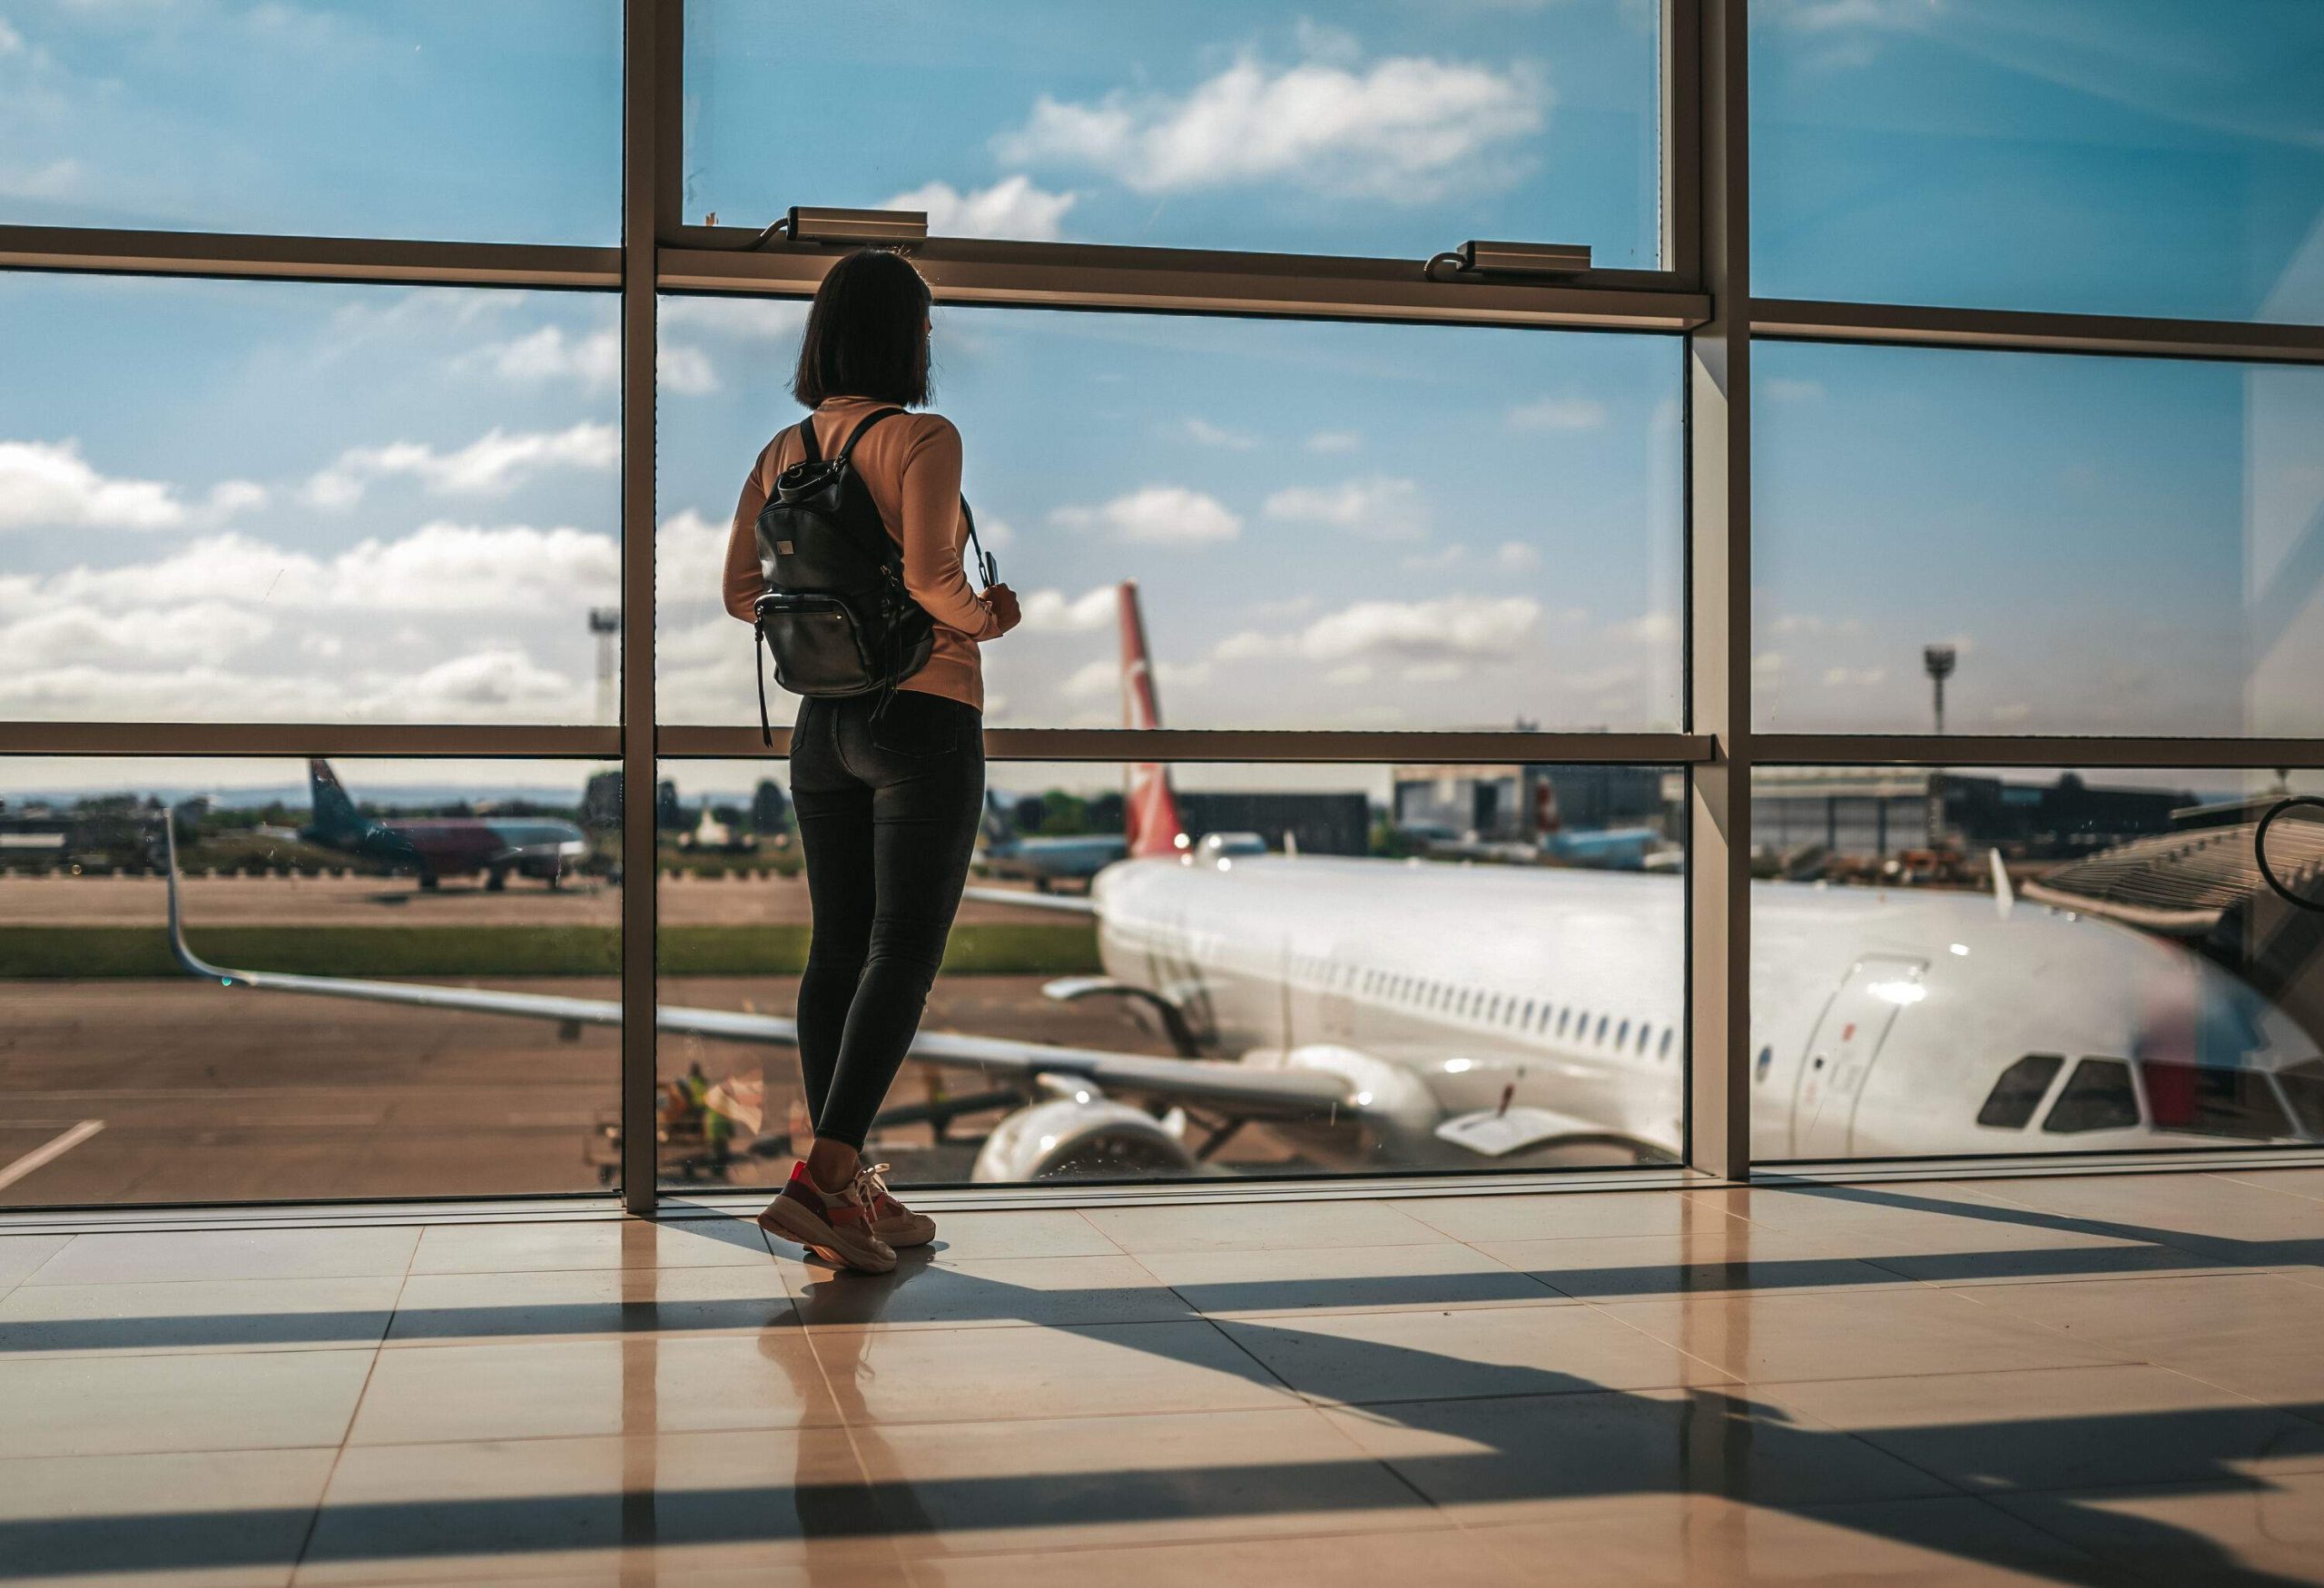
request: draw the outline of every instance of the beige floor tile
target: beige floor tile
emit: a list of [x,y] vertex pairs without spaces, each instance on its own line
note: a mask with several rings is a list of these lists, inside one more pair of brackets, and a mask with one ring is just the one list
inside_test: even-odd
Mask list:
[[286,1448],[335,1445],[344,1436],[375,1352],[366,1349],[229,1353],[192,1356],[151,1354],[0,1360],[0,1425],[11,1455],[63,1455]]
[[832,1427],[630,1438],[537,1439],[494,1443],[350,1447],[340,1461],[297,1582],[306,1583],[452,1582],[513,1578],[563,1583],[692,1583],[696,1573],[753,1571],[767,1582],[898,1582],[895,1551],[877,1534],[877,1519],[845,1433]]
[[907,1554],[1069,1549],[1286,1533],[1374,1531],[1439,1525],[1443,1519],[1316,1411],[1294,1409],[877,1427],[858,1431],[857,1450],[899,1546]]
[[51,1356],[130,1351],[195,1352],[204,1350],[366,1346],[377,1344],[385,1333],[403,1281],[395,1276],[334,1279],[188,1280],[154,1284],[48,1285],[23,1287],[0,1299],[0,1357],[27,1354]]
[[2309,1199],[2324,1201],[2324,1167],[2280,1169],[2238,1169],[2219,1171],[2217,1178],[2283,1194],[2301,1197]]
[[410,1267],[413,1274],[670,1267],[755,1266],[769,1263],[770,1250],[756,1226],[745,1219],[684,1218],[656,1224],[633,1219],[435,1226],[425,1231]]
[[1019,1210],[936,1213],[937,1238],[928,1250],[939,1262],[1056,1257],[1094,1257],[1116,1255],[1121,1249],[1078,1211],[1070,1209],[1026,1209]]
[[1473,1537],[1448,1527],[1418,1525],[1394,1534],[1372,1532],[1137,1546],[1107,1544],[999,1554],[923,1556],[909,1562],[915,1588],[1305,1588],[1322,1583],[1333,1588],[1417,1588],[1424,1584],[1456,1583],[1462,1588],[1518,1588],[1541,1582],[1541,1577],[1496,1559]]
[[12,1584],[103,1583],[107,1588],[167,1584],[195,1588],[255,1588],[287,1583],[337,1452],[331,1448],[0,1460],[0,1575]]
[[353,1444],[434,1443],[824,1425],[838,1420],[821,1375],[798,1330],[758,1334],[509,1342],[382,1351],[349,1438]]
[[1389,1199],[1386,1204],[1456,1239],[1467,1241],[1513,1241],[1634,1236],[1669,1236],[1722,1228],[1733,1220],[1724,1210],[1662,1190],[1627,1192],[1562,1192],[1534,1195],[1474,1195]]
[[1727,1382],[1727,1375],[1588,1307],[1547,1306],[1417,1312],[1383,1312],[1222,1322],[1225,1332],[1293,1389],[1318,1402],[1347,1404],[1475,1396],[1578,1393]]
[[1551,1520],[1477,1530],[1470,1537],[1500,1558],[1563,1588],[1705,1588],[1730,1584],[1881,1584],[1885,1588],[1977,1588],[2094,1582],[2091,1557],[1978,1500],[1961,1497],[1901,1499],[1777,1509],[1704,1494],[1636,1494],[1571,1501],[1555,1506]]
[[402,1276],[407,1270],[420,1233],[414,1226],[273,1229],[264,1228],[80,1235],[25,1281],[27,1286],[247,1279],[281,1279]]
[[1261,1408],[1297,1403],[1262,1369],[1207,1321],[1042,1328],[810,1332],[810,1342],[822,1364],[843,1416],[854,1423],[954,1422]]
[[2225,1273],[2213,1276],[1958,1288],[1949,1294],[2054,1330],[2060,1337],[2087,1343],[2134,1358],[2180,1369],[2257,1399],[2324,1403],[2324,1290],[2273,1274]]
[[2006,1212],[2012,1205],[1991,1191],[1992,1181],[1911,1181],[1837,1186],[1769,1185],[1692,1190],[1681,1193],[1688,1200],[1772,1228],[1810,1232],[1908,1227],[1925,1219],[1991,1222],[1995,1212]]
[[2182,1172],[2150,1175],[2063,1176],[2015,1179],[1993,1183],[1994,1194],[2061,1219],[2078,1222],[2096,1231],[2179,1245],[2241,1267],[2299,1259],[2324,1243],[2324,1204],[2211,1174]]
[[[1802,1380],[1979,1371],[2003,1362],[2015,1367],[2070,1366],[2120,1361],[2126,1354],[2096,1343],[2078,1341],[1971,1304],[1951,1291],[1923,1288],[1726,1297],[1691,1297],[1607,1305],[1608,1313],[1757,1386]],[[2012,1292],[2048,1287],[2009,1286]]]
[[872,1277],[806,1265],[791,1274],[798,1316],[811,1328],[960,1327],[1169,1321],[1193,1316],[1189,1306],[1132,1258],[1118,1253],[1111,1256],[1030,1258],[938,1262],[905,1256],[892,1275]]
[[74,1238],[68,1235],[25,1235],[0,1237],[0,1295],[5,1295],[61,1251]]
[[1085,1218],[1122,1248],[1134,1254],[1255,1248],[1285,1253],[1315,1247],[1430,1244],[1443,1241],[1443,1234],[1390,1204],[1376,1201],[1324,1200],[1279,1203],[1206,1203],[1195,1205],[1111,1208],[1087,1210]]
[[2324,1470],[2324,1428],[2172,1371],[2146,1365],[1796,1383],[1784,1388],[1786,1403],[1973,1492],[2073,1488],[2217,1479],[2233,1475]]
[[1578,1299],[1607,1301],[1679,1295],[1718,1295],[1753,1290],[1774,1294],[1812,1290],[1896,1288],[1912,1283],[1900,1275],[1854,1259],[1847,1243],[1835,1237],[1804,1235],[1728,1218],[1721,1225],[1681,1234],[1519,1241],[1479,1240],[1477,1248],[1513,1269],[1527,1273],[1557,1293]]
[[2142,1580],[2175,1588],[2194,1584],[2250,1584],[2251,1588],[2277,1588],[2280,1583],[2324,1583],[2324,1475],[2301,1473],[2242,1484],[2154,1486],[1997,1497],[1995,1504],[2100,1558],[2124,1581]]
[[1470,1245],[1438,1240],[1435,1244],[1151,1253],[1140,1257],[1144,1267],[1204,1314],[1242,1316],[1293,1312],[1543,1304],[1560,1300],[1549,1288]]
[[1957,1492],[1939,1480],[1846,1435],[1820,1426],[1764,1394],[1710,1387],[1404,1403],[1327,1411],[1326,1415],[1433,1502],[1469,1524],[1547,1519],[1572,1502],[1647,1493],[1696,1492],[1772,1504],[1902,1498]]
[[794,1327],[798,1321],[776,1264],[694,1267],[586,1268],[507,1273],[411,1275],[405,1282],[387,1341],[392,1346],[607,1335],[677,1334]]

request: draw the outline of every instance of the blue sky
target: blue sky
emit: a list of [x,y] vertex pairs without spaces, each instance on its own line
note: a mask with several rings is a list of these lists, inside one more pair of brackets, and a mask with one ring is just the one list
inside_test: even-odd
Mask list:
[[[1678,724],[1681,363],[1671,338],[957,310],[939,315],[939,402],[968,436],[968,490],[1033,619],[988,655],[996,724],[1114,721],[1104,588],[1126,575],[1143,583],[1167,720],[1182,725],[1669,727]],[[586,611],[614,596],[613,302],[588,295],[16,277],[2,278],[0,715],[590,722],[599,711]],[[1651,265],[1657,221],[1653,8],[1640,0],[1387,0],[1299,9],[693,0],[687,215],[757,224],[789,202],[921,204],[954,233],[1412,256],[1476,235],[1589,242],[1602,264]],[[1759,350],[1758,644],[1764,726],[1913,730],[1927,721],[1919,646],[1960,644],[1953,725],[1984,731],[2324,733],[2324,371],[1768,345]],[[1761,0],[1754,38],[1756,271],[1765,294],[2324,320],[2324,6],[2243,0],[2230,7],[1985,0]],[[0,220],[596,242],[614,239],[619,158],[613,0],[299,5],[274,0],[19,0],[0,15]],[[751,712],[745,631],[715,612],[714,557],[744,468],[795,409],[783,392],[797,306],[673,300],[665,305],[659,627],[665,720],[743,721]]]

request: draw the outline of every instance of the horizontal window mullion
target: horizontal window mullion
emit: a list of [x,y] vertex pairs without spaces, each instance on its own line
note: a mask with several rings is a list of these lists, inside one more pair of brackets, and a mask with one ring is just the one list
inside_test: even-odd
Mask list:
[[2245,769],[2255,767],[2324,768],[2324,738],[2233,738],[2086,735],[1966,735],[1811,734],[1754,734],[1748,739],[1748,758],[1757,765],[1815,765],[2142,767]]
[[347,755],[607,759],[619,755],[622,730],[603,725],[532,725],[355,724],[69,723],[0,723],[0,755],[192,756],[282,756]]
[[[941,302],[995,306],[1402,321],[1424,323],[1561,326],[1677,332],[1705,322],[1710,311],[1707,296],[1679,289],[1677,277],[1659,272],[1595,271],[1547,284],[1429,281],[1419,261],[937,239],[911,251]],[[660,251],[659,285],[665,291],[811,295],[837,254],[829,249],[673,247]]]
[[1752,335],[1763,339],[2290,363],[2324,363],[2324,326],[2185,320],[1755,298],[1751,304]]
[[[1713,750],[1709,736],[1677,734],[1557,733],[1432,731],[1000,728],[985,730],[985,751],[991,759],[1014,761],[1327,763],[1386,762],[1444,764],[1541,763],[1677,765],[1709,761]],[[656,732],[656,754],[665,758],[726,758],[761,756],[770,753],[753,727],[665,726]],[[777,727],[773,755],[787,755],[789,729]]]
[[620,252],[617,248],[381,239],[127,231],[13,225],[0,227],[0,268],[74,272],[178,275],[228,279],[610,290],[620,286]]

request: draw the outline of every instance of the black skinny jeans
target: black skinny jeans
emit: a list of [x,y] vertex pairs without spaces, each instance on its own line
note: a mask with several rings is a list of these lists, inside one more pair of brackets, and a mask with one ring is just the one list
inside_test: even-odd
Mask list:
[[872,715],[879,695],[802,701],[794,726],[790,763],[791,793],[804,854],[812,912],[811,948],[797,999],[798,1042],[807,1103],[815,1135],[861,1149],[918,1027],[963,887],[982,812],[985,776],[980,711],[964,703],[922,691],[899,690],[876,721]]

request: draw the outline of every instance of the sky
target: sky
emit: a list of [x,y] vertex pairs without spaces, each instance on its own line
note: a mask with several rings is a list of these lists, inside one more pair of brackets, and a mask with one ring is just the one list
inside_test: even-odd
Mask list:
[[[957,309],[938,313],[936,404],[966,436],[966,489],[1029,621],[987,652],[990,722],[1069,726],[1118,722],[1108,588],[1140,581],[1167,724],[1181,726],[1673,728],[1680,725],[1681,348],[1669,337]],[[0,715],[4,717],[584,723],[603,720],[588,614],[617,593],[615,303],[604,295],[0,276]],[[1479,236],[1589,243],[1600,265],[1653,267],[1659,222],[1655,8],[1642,0],[1375,0],[1301,9],[691,0],[686,218],[759,225],[787,203],[910,204],[950,234],[1413,257]],[[2319,734],[2324,717],[2324,370],[1762,344],[1756,363],[1754,679],[1764,728],[1911,732],[1929,721],[1922,646],[1957,646],[1948,725],[1965,731]],[[1761,0],[1753,37],[1755,273],[1762,294],[2324,321],[2324,6],[1978,0]],[[397,0],[357,6],[252,0],[15,0],[0,15],[0,222],[600,242],[617,234],[618,70],[614,0]],[[752,715],[748,632],[715,607],[716,561],[743,471],[795,409],[782,390],[802,316],[796,303],[669,299],[663,305],[657,631],[664,721],[743,722]]]

